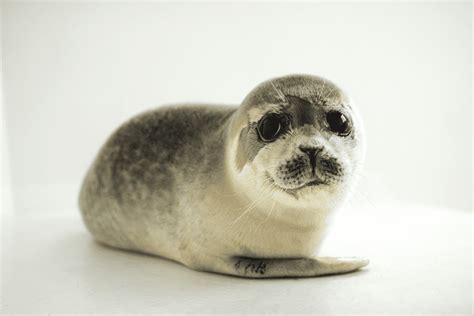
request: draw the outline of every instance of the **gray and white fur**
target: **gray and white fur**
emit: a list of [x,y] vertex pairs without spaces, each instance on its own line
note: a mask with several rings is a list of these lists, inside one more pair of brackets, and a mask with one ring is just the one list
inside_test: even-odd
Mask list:
[[[160,108],[136,116],[117,129],[103,146],[86,175],[80,194],[79,203],[85,224],[98,242],[114,247],[156,255],[174,260],[194,269],[251,278],[306,277],[352,272],[365,266],[369,263],[365,259],[317,257],[316,253],[324,235],[329,214],[344,201],[364,158],[365,145],[362,125],[356,109],[344,92],[328,80],[319,77],[306,75],[291,75],[266,81],[255,88],[238,107],[202,105],[186,105]],[[275,139],[265,142],[259,133],[263,118],[273,114],[285,118],[286,129]],[[342,113],[347,122],[349,133],[342,135],[331,131],[327,117],[330,111]]]

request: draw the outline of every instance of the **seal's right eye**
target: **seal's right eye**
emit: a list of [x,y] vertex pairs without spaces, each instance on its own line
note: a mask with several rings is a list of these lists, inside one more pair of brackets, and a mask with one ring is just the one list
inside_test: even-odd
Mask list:
[[258,133],[261,140],[265,142],[269,142],[273,141],[282,133],[283,133],[287,125],[286,120],[283,116],[275,113],[269,113],[262,118],[259,122],[257,128]]

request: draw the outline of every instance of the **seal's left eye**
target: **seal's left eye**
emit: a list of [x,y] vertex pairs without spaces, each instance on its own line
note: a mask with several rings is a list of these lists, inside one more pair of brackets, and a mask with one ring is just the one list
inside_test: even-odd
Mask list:
[[341,136],[347,136],[350,132],[349,126],[349,122],[346,116],[345,115],[338,111],[329,111],[326,115],[326,120],[328,124],[329,128],[332,132],[336,133]]
[[266,142],[270,142],[273,141],[284,131],[286,122],[282,116],[275,113],[271,113],[264,116],[259,122],[257,128],[258,133],[261,139]]

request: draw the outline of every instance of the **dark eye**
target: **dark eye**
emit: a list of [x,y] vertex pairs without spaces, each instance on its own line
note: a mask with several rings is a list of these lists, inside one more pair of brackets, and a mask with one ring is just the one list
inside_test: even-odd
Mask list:
[[287,123],[285,118],[281,115],[275,113],[271,113],[266,115],[259,121],[257,129],[259,135],[261,139],[266,142],[270,142],[275,140],[279,135],[285,131]]
[[349,122],[346,116],[340,112],[338,111],[331,111],[326,114],[326,120],[328,124],[329,128],[332,132],[336,133],[341,136],[346,136],[350,133],[349,126]]

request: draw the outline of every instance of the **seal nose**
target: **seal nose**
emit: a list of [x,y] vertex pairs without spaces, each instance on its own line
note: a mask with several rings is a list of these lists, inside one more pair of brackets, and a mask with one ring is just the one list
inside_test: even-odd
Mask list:
[[323,148],[317,147],[311,147],[299,146],[299,149],[306,154],[309,158],[310,163],[312,168],[312,173],[314,176],[315,172],[317,156],[322,149]]

